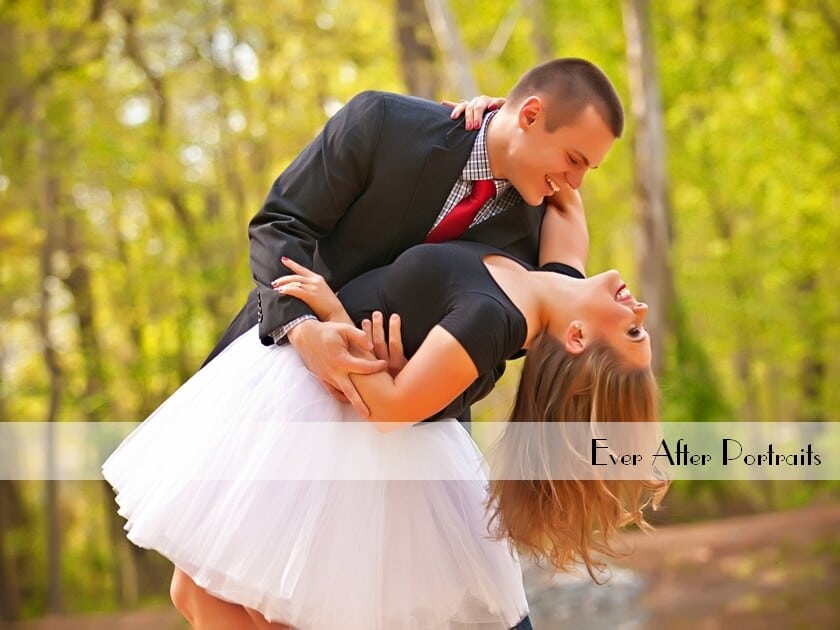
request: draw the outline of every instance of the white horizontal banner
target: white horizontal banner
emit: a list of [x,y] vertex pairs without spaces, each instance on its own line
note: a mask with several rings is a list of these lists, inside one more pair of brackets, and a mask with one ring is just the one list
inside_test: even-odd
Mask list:
[[246,480],[421,480],[544,479],[801,480],[840,479],[840,422],[589,423],[473,422],[472,437],[454,420],[425,423],[382,433],[370,422],[220,423],[209,425],[199,420],[185,420],[163,426],[120,422],[0,422],[0,479],[33,480],[101,480],[103,463],[116,451],[109,463],[115,476],[145,476],[163,479]]

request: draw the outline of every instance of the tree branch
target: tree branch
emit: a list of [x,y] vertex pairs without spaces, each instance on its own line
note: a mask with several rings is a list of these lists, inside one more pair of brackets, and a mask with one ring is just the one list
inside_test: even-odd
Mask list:
[[817,4],[818,10],[822,15],[829,29],[833,34],[839,47],[840,45],[840,19],[834,13],[827,0],[820,0]]
[[73,31],[63,45],[54,55],[54,63],[40,70],[29,84],[11,91],[11,96],[6,101],[0,114],[0,131],[6,126],[13,115],[26,103],[28,95],[33,95],[55,78],[65,73],[71,72],[101,57],[105,49],[105,37],[100,43],[90,54],[77,59],[73,58],[75,53],[80,49],[87,39],[86,34],[86,26],[100,22],[106,5],[107,0],[93,0],[88,20],[83,27]]
[[137,65],[147,78],[154,92],[158,98],[158,124],[159,130],[163,130],[167,125],[168,117],[168,110],[163,79],[152,70],[144,56],[137,32],[135,9],[120,8],[120,13],[126,25],[125,51],[127,56]]

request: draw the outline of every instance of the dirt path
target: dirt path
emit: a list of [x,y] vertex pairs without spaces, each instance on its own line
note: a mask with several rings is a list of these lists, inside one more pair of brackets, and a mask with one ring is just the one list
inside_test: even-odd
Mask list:
[[840,503],[687,525],[661,527],[651,534],[629,533],[622,536],[632,554],[617,562],[612,581],[605,586],[594,586],[590,581],[561,576],[549,582],[530,567],[526,571],[533,620],[536,628],[579,628],[611,630],[618,628],[727,630],[817,628],[840,628]]
[[[189,630],[189,626],[173,608],[134,611],[130,613],[96,614],[56,616],[43,617],[37,620],[8,625],[9,630]],[[4,627],[0,621],[0,629]]]
[[634,533],[626,537],[636,552],[622,564],[644,577],[647,586],[641,601],[650,614],[649,628],[701,628],[705,630],[736,628],[840,628],[840,504],[811,507],[793,511],[734,518],[691,525],[664,527],[649,535]]
[[[616,564],[610,584],[596,587],[590,581],[566,576],[551,577],[532,567],[525,568],[534,625],[536,629],[583,628],[590,630],[641,629],[696,630],[828,628],[840,627],[840,503],[789,511],[659,528],[652,534],[629,533],[622,537],[633,553]],[[156,609],[123,614],[72,616],[42,619],[11,626],[11,630],[186,630],[186,626],[171,609]]]

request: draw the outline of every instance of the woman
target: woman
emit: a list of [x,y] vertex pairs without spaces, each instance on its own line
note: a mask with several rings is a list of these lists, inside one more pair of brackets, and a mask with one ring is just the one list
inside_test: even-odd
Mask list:
[[[466,431],[454,419],[408,427],[453,403],[479,375],[527,348],[525,374],[552,366],[550,379],[523,380],[518,405],[523,420],[656,420],[655,387],[650,370],[650,343],[643,325],[647,306],[634,300],[616,271],[585,278],[570,266],[559,264],[560,273],[536,270],[480,243],[454,242],[413,247],[390,266],[366,274],[343,288],[338,302],[318,276],[288,261],[295,275],[285,277],[275,289],[306,301],[321,319],[359,322],[375,310],[406,315],[403,340],[408,361],[400,371],[353,377],[372,416],[348,445],[310,427],[360,420],[349,406],[338,404],[305,369],[291,346],[262,347],[254,333],[244,335],[185,384],[119,447],[103,467],[104,476],[114,486],[129,538],[140,546],[156,549],[176,564],[176,580],[185,576],[219,599],[243,605],[256,628],[275,621],[303,629],[512,628],[528,613],[518,561],[509,541],[564,568],[577,557],[593,568],[589,549],[610,550],[581,524],[593,523],[606,535],[628,520],[643,524],[641,509],[648,500],[644,484],[630,484],[624,495],[608,485],[558,481],[495,483],[489,504],[497,536],[488,536],[487,481],[474,475],[481,457]],[[437,481],[389,480],[387,475],[345,484],[361,460],[372,455],[420,461]],[[550,395],[557,377],[566,388],[561,401]],[[566,497],[574,507],[561,510],[557,500]],[[600,414],[608,402],[610,417]]]

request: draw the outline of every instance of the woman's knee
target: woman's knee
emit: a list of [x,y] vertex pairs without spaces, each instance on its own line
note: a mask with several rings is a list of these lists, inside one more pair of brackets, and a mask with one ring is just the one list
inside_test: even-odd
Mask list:
[[196,589],[198,588],[189,576],[179,569],[175,568],[170,586],[170,598],[175,607],[192,623],[193,611],[196,595]]

